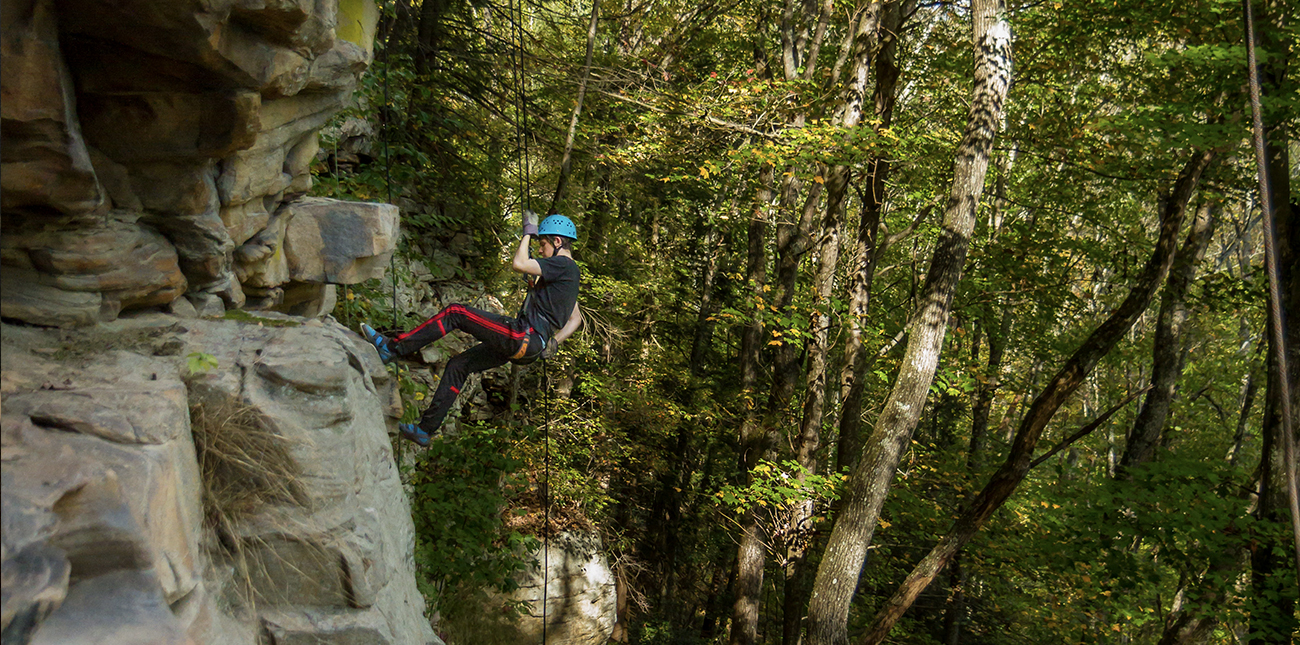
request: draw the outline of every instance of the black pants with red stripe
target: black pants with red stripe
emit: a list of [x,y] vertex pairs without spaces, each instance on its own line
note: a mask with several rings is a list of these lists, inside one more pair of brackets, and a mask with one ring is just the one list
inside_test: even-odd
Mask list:
[[[481,343],[449,359],[440,382],[429,406],[422,415],[419,425],[426,432],[434,434],[441,425],[469,375],[497,367],[513,360],[521,364],[531,363],[543,349],[543,340],[525,321],[458,304],[451,304],[416,328],[393,339],[391,348],[399,355],[409,354],[440,339],[454,329],[469,333]],[[526,336],[529,340],[527,352],[519,359],[514,359]]]

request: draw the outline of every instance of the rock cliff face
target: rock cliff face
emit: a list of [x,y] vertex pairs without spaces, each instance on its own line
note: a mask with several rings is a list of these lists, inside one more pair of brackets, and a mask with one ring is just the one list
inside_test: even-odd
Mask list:
[[201,308],[210,308],[218,297],[224,307],[318,311],[331,304],[333,286],[378,277],[396,244],[397,212],[393,206],[303,199],[312,182],[309,166],[318,149],[317,132],[344,104],[369,61],[378,13],[372,0],[121,0],[6,0],[0,12],[0,148],[0,217],[4,232],[0,247],[2,316],[35,324],[73,326],[114,319],[123,311],[173,305],[183,294]]
[[179,318],[154,312],[71,332],[3,324],[0,379],[3,477],[3,633],[4,643],[62,644],[118,642],[221,644],[353,643],[436,644],[413,576],[413,524],[393,459],[387,430],[400,410],[393,384],[371,347],[337,324],[280,318],[252,323]]

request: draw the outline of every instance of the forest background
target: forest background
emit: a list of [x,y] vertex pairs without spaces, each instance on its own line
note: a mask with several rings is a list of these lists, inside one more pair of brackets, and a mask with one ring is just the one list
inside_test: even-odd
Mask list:
[[[546,368],[525,371],[514,414],[468,424],[402,464],[413,494],[422,584],[451,643],[483,610],[486,590],[509,588],[521,549],[550,527],[598,531],[620,580],[620,638],[641,643],[1290,643],[1298,633],[1296,536],[1288,506],[1288,442],[1281,413],[1285,396],[1300,402],[1300,325],[1288,324],[1290,392],[1279,377],[1270,329],[1264,222],[1251,129],[1243,4],[1219,0],[884,2],[693,0],[552,3],[533,0],[397,0],[384,5],[374,64],[315,168],[317,193],[401,204],[404,258],[434,264],[441,241],[468,236],[472,276],[514,310],[523,284],[507,270],[522,209],[569,214],[579,225],[585,326]],[[1264,128],[1283,310],[1300,304],[1300,207],[1290,189],[1297,178],[1297,2],[1254,2]],[[433,312],[409,311],[381,284],[350,290],[336,316],[405,329]],[[408,407],[417,404],[423,386],[405,380]]]

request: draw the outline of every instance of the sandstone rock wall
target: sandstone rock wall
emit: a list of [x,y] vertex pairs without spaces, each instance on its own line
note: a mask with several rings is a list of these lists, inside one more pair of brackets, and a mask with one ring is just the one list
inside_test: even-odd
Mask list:
[[[167,305],[183,295],[200,304],[217,295],[225,307],[323,309],[335,285],[378,277],[396,245],[397,210],[393,206],[302,199],[311,186],[310,165],[318,149],[317,131],[344,105],[369,62],[378,13],[372,0],[121,0],[6,0],[0,14],[0,148],[0,205],[1,315],[33,324],[72,326],[114,319],[123,311]],[[290,249],[285,234],[298,229],[317,231],[317,240],[301,235]],[[301,266],[327,269],[294,271]]]
[[388,430],[400,410],[391,378],[362,339],[335,324],[297,319],[278,329],[279,318],[250,324],[149,314],[75,331],[0,326],[0,458],[3,462],[3,642],[57,644],[134,642],[251,645],[299,643],[437,644],[413,578],[413,527],[391,452]]

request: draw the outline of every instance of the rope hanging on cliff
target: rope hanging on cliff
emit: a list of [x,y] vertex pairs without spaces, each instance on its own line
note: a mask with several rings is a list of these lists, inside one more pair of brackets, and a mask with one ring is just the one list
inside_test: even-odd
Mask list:
[[[382,55],[383,75],[382,80],[384,96],[384,101],[379,113],[380,121],[380,130],[384,159],[384,178],[386,193],[386,202],[392,205],[393,201],[391,182],[391,158],[388,137],[388,116],[390,109],[389,63],[389,50],[394,26],[390,23],[385,26],[385,31]],[[390,279],[392,283],[392,329],[400,329],[399,323],[396,268],[395,264],[396,248],[390,258]],[[394,21],[396,18],[396,6],[394,6]]]
[[[391,158],[388,140],[388,121],[390,94],[389,85],[389,52],[394,24],[388,23],[384,28],[384,37],[382,53],[384,102],[380,109],[380,132],[384,158],[384,177],[387,203],[393,204],[391,182]],[[399,322],[396,266],[395,262],[397,240],[394,251],[390,258],[390,269],[389,276],[392,283],[392,329],[399,329]],[[401,459],[402,451],[397,449],[394,453],[399,474],[402,467]],[[393,21],[396,21],[396,6],[394,5]]]

